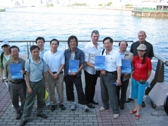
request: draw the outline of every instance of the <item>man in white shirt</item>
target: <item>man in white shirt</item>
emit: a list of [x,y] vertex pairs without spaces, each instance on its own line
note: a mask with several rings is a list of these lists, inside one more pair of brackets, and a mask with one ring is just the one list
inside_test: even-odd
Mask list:
[[[101,94],[103,105],[104,106],[100,108],[100,111],[104,111],[105,109],[109,109],[110,106],[112,110],[114,115],[113,116],[115,119],[119,117],[118,99],[117,97],[116,90],[116,86],[122,85],[120,80],[121,76],[121,65],[122,67],[121,57],[119,52],[113,49],[112,48],[113,43],[113,39],[109,37],[105,37],[107,38],[104,38],[103,42],[105,49],[102,55],[105,56],[105,70],[101,70],[100,79],[101,90]],[[108,104],[110,103],[110,105]]]
[[43,58],[44,53],[48,50],[44,49],[44,47],[45,39],[42,37],[37,37],[36,39],[36,43],[37,45],[40,49],[40,58]]
[[86,63],[84,67],[85,79],[86,84],[85,88],[86,102],[88,106],[88,107],[93,108],[94,108],[96,107],[92,104],[98,104],[98,103],[94,101],[95,87],[97,80],[98,75],[94,67],[95,61],[95,56],[100,55],[101,47],[98,43],[99,36],[99,32],[97,30],[93,30],[91,33],[91,37],[92,41],[86,44],[85,48],[84,46],[85,59],[85,63]]
[[55,88],[56,87],[58,93],[59,103],[59,107],[63,110],[65,110],[66,109],[63,104],[63,80],[64,76],[63,75],[63,70],[62,72],[65,63],[64,52],[57,49],[59,45],[59,41],[57,39],[53,39],[50,41],[50,45],[51,49],[46,52],[45,52],[43,57],[48,67],[48,85],[50,98],[51,106],[51,111],[53,111],[55,110],[57,106],[56,105]]

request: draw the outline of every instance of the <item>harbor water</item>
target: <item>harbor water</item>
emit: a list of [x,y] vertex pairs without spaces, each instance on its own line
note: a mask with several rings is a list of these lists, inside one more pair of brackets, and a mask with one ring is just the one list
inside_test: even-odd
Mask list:
[[[79,40],[90,40],[90,34],[92,30],[99,30],[100,34],[100,40],[107,36],[111,37],[115,40],[124,40],[137,41],[137,35],[138,31],[142,30],[146,31],[147,35],[146,40],[152,44],[154,48],[154,52],[158,54],[168,60],[168,19],[154,18],[148,18],[136,17],[131,15],[131,11],[110,10],[104,9],[97,9],[75,8],[64,8],[56,7],[54,8],[18,8],[6,9],[6,12],[0,12],[0,41],[6,39],[10,41],[35,40],[35,38],[39,36],[43,36],[46,40],[50,40],[54,38],[61,40],[67,40],[70,35],[76,35]],[[18,45],[22,53],[27,53],[26,48],[26,43],[11,43],[11,45]],[[67,48],[67,42],[60,44],[59,48],[63,50]],[[166,75],[168,71],[168,67],[165,67],[165,75],[165,79],[168,83],[168,75]],[[153,57],[152,61],[155,68],[157,60]],[[79,48],[83,49],[81,48],[87,43],[79,43]],[[45,43],[45,49],[49,49],[49,43]],[[119,44],[114,43],[114,47],[117,49]],[[128,51],[129,50],[131,43],[129,43]]]

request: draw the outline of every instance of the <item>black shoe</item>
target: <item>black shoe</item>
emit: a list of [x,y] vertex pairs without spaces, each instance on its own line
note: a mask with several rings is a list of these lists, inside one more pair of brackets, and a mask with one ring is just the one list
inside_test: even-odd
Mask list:
[[146,105],[144,101],[142,101],[142,103],[141,107],[145,107]]
[[85,108],[85,112],[89,112],[89,109],[87,108]]
[[123,110],[125,108],[124,105],[120,105],[120,109]]
[[66,110],[65,106],[62,104],[58,106],[62,109],[60,110]]
[[95,108],[95,106],[91,103],[90,103],[86,105],[90,108]]
[[37,114],[37,116],[42,118],[47,119],[47,116],[44,114]]
[[28,121],[20,121],[22,122],[18,125],[21,126],[25,126]]
[[20,112],[16,114],[16,120],[19,120],[22,116],[22,112],[21,114]]
[[92,104],[98,105],[98,102],[92,101]]
[[133,100],[132,98],[128,98],[126,102],[128,103]]
[[51,105],[51,109],[52,113],[56,108],[56,105]]

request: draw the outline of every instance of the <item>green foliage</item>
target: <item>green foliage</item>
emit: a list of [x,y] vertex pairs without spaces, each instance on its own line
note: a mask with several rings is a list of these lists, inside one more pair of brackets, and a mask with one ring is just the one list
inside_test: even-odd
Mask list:
[[87,6],[87,4],[85,3],[76,3],[74,4],[70,5],[72,6]]
[[104,6],[102,4],[98,4],[98,6]]
[[112,2],[110,2],[105,5],[106,6],[112,6]]
[[126,7],[133,7],[133,5],[131,4],[125,4]]
[[52,3],[50,3],[46,6],[49,7],[54,7],[54,4]]

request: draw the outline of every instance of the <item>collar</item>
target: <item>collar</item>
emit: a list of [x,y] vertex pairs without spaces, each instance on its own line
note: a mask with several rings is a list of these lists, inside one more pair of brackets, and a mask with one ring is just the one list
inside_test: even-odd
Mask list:
[[[95,46],[91,40],[90,44],[91,42],[91,46],[92,48],[95,47]],[[97,47],[99,48],[99,43],[97,43]]]
[[[70,48],[68,48],[68,52],[71,52]],[[77,46],[75,52],[79,51],[78,50]]]
[[[21,61],[19,57],[18,58],[18,63],[22,62]],[[17,62],[14,62],[12,58],[11,57],[12,63],[15,63]]]

